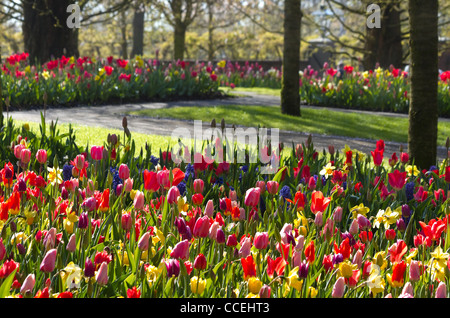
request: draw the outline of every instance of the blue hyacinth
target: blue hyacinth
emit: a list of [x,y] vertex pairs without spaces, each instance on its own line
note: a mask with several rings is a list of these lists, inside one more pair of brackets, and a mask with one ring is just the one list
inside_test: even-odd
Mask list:
[[285,199],[292,199],[291,191],[289,187],[290,186],[285,185],[280,191],[280,196],[284,198]]
[[70,180],[72,177],[72,173],[73,165],[71,165],[65,164],[63,167],[63,180],[66,181]]
[[414,190],[415,184],[414,182],[410,182],[405,185],[406,198],[408,202],[414,198]]
[[186,189],[186,184],[184,182],[180,182],[177,186],[177,187],[179,191],[181,196],[184,196]]

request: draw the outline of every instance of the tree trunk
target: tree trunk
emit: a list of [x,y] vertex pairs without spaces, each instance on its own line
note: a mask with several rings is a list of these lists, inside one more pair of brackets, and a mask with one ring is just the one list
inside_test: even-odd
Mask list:
[[126,29],[127,25],[126,20],[126,15],[124,11],[122,11],[121,14],[121,24],[122,22],[121,29],[121,34],[122,38],[121,43],[121,54],[123,59],[128,59],[128,47]]
[[67,27],[67,19],[71,13],[66,12],[68,5],[75,2],[72,0],[33,0],[31,1],[23,1],[23,22],[22,26],[24,42],[24,50],[30,54],[30,61],[39,63],[43,63],[49,60],[53,57],[57,58],[63,55],[70,56],[79,56],[78,45],[78,29]]
[[137,55],[143,55],[144,47],[144,25],[145,9],[143,5],[139,5],[135,10],[133,20],[133,44],[131,52],[131,57],[133,57]]
[[437,148],[437,130],[438,118],[437,97],[438,75],[438,0],[409,0],[410,39],[411,61],[411,84],[409,118],[409,128],[408,145],[410,157],[414,161],[416,165],[422,169],[427,169],[431,166],[436,164]]
[[175,25],[174,30],[174,60],[183,60],[184,56],[185,46],[186,27],[183,23],[179,22],[178,21]]
[[283,114],[287,114],[295,116],[301,116],[300,107],[299,80],[300,54],[300,33],[302,13],[301,12],[301,0],[285,0],[285,6],[284,11],[285,15],[284,20],[284,38],[283,61],[282,78],[281,101],[281,111]]
[[389,68],[390,65],[395,65],[393,66],[400,69],[403,65],[403,57],[401,28],[399,5],[396,1],[384,4],[381,4],[382,15],[381,20],[381,28],[377,28],[367,29],[367,36],[365,45],[365,49],[369,52],[365,54],[363,61],[363,65],[366,70],[373,69],[378,62],[381,68]]

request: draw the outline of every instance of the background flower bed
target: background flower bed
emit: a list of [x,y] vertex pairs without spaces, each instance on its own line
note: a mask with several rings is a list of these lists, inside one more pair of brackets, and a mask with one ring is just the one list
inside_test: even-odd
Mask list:
[[17,108],[41,107],[45,104],[58,106],[91,105],[110,103],[146,101],[180,98],[209,98],[223,96],[218,88],[217,77],[210,66],[202,64],[190,65],[184,62],[172,63],[161,65],[158,60],[144,60],[138,56],[132,60],[115,59],[111,57],[98,60],[88,57],[77,58],[64,56],[40,65],[34,65],[28,59],[28,53],[10,55],[2,66],[2,91],[4,101],[12,107]]
[[[300,93],[302,102],[308,105],[323,106],[363,110],[408,113],[409,105],[409,81],[408,74],[402,70],[393,68],[386,70],[380,68],[362,72],[356,71],[353,67],[348,65],[340,70],[330,67],[326,64],[322,70],[315,70],[309,67],[300,72]],[[221,83],[229,87],[232,82],[234,87],[277,88],[281,88],[281,71],[276,69],[264,70],[259,64],[248,64],[242,65],[227,63],[225,67],[218,72]],[[446,71],[440,75],[438,91],[438,109],[440,117],[450,117],[450,93],[449,89],[450,71]]]
[[[78,146],[70,133],[64,137],[54,133],[39,139],[24,127],[16,127],[10,121],[0,132],[2,151],[1,190],[0,297],[206,297],[270,297],[274,298],[313,297],[440,297],[448,295],[448,196],[450,169],[446,160],[435,167],[419,171],[405,153],[385,154],[383,141],[379,140],[371,156],[366,156],[353,149],[336,150],[331,146],[328,152],[318,153],[311,139],[293,149],[272,149],[273,160],[279,160],[279,168],[269,175],[261,174],[262,165],[257,163],[174,163],[167,150],[137,149],[125,128],[124,136],[112,135],[100,146]],[[181,155],[205,158],[188,148]]]

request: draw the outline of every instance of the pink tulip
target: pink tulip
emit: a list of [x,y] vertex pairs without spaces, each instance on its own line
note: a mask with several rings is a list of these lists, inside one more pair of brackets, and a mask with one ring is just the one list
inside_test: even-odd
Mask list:
[[362,249],[358,249],[353,258],[352,263],[357,265],[358,269],[360,269],[362,265],[363,253],[361,250]]
[[208,200],[208,201],[205,208],[204,213],[206,216],[211,217],[213,216],[214,210],[214,204],[213,200]]
[[220,224],[216,221],[212,223],[209,229],[209,232],[208,237],[213,240],[217,239],[216,238],[218,228],[219,230]]
[[103,146],[92,146],[91,149],[91,155],[92,159],[97,161],[102,160],[103,156]]
[[76,235],[74,234],[72,234],[69,239],[69,241],[67,245],[66,246],[66,250],[70,252],[75,252],[76,250]]
[[264,181],[257,181],[256,183],[256,187],[260,189],[260,193],[263,194],[264,194],[264,193],[266,189],[266,185]]
[[102,262],[99,269],[96,274],[96,280],[99,285],[106,285],[108,282],[108,265],[106,262]]
[[301,265],[302,261],[302,253],[297,251],[293,251],[292,254],[292,267],[294,268]]
[[250,255],[252,245],[251,240],[249,237],[246,237],[243,242],[242,241],[241,247],[239,250],[239,257],[242,258],[248,258],[246,257]]
[[133,188],[133,179],[131,178],[127,178],[124,182],[124,191],[127,192],[131,192]]
[[257,232],[254,237],[254,244],[255,248],[259,249],[259,250],[267,248],[269,241],[269,237],[267,232]]
[[84,156],[80,154],[79,156],[78,154],[74,160],[75,165],[78,170],[82,170],[84,168],[85,162],[85,158]]
[[343,211],[342,207],[338,206],[339,207],[336,207],[333,213],[333,220],[338,223],[341,222],[342,219],[342,215]]
[[57,251],[56,249],[52,249],[47,252],[40,265],[40,269],[42,272],[46,272],[49,273],[53,271],[55,267]]
[[138,244],[138,248],[142,251],[148,250],[149,246],[149,244],[150,232],[147,232],[143,234],[139,240]]
[[204,189],[204,181],[201,179],[195,179],[193,182],[193,186],[195,194],[196,193],[202,193]]
[[125,164],[121,164],[119,167],[119,178],[123,180],[124,180],[128,179],[130,175],[130,171],[128,166]]
[[132,218],[130,214],[128,213],[124,213],[123,215],[122,213],[121,222],[122,227],[125,231],[129,231],[132,227]]
[[236,191],[230,189],[229,194],[229,196],[228,196],[231,201],[236,201],[237,199],[237,195]]
[[143,192],[138,190],[135,195],[134,200],[134,208],[137,210],[142,210],[144,207],[145,201],[145,197]]
[[410,281],[417,281],[419,280],[421,275],[420,272],[420,266],[419,261],[411,260],[409,272],[409,277]]
[[245,200],[245,205],[248,206],[256,207],[259,203],[260,195],[260,189],[258,188],[251,188],[246,191]]
[[29,274],[25,279],[22,284],[20,290],[20,292],[22,295],[26,293],[27,292],[32,292],[33,289],[35,285],[35,275],[33,274]]
[[317,212],[315,216],[314,223],[316,226],[317,227],[322,227],[323,223],[323,213],[321,212]]
[[169,190],[167,194],[167,200],[168,204],[176,204],[179,196],[180,196],[180,194],[179,190],[177,186],[172,186]]
[[278,182],[274,181],[268,181],[267,184],[267,190],[269,194],[273,195],[277,194],[279,187],[279,186]]
[[194,237],[207,237],[209,233],[209,229],[210,225],[209,217],[205,215],[205,216],[198,218],[194,225],[193,234]]
[[24,148],[25,150],[25,146],[23,144],[19,144],[15,146],[14,147],[14,154],[17,159],[21,159],[21,153]]
[[335,298],[342,298],[344,294],[345,290],[345,278],[341,276],[336,281],[333,287],[332,293],[332,297]]
[[176,259],[187,260],[189,257],[189,241],[186,239],[176,244],[170,255],[171,257]]
[[1,262],[4,258],[6,254],[6,249],[3,243],[3,239],[1,237],[0,240],[0,260]]
[[[402,290],[401,295],[404,295],[403,299],[404,298],[412,298],[414,294],[414,292],[412,284],[410,282],[406,282]],[[408,295],[411,297],[406,297],[404,296]]]
[[159,170],[157,174],[157,181],[160,186],[167,189],[169,188],[169,184],[170,180],[169,179],[170,175],[170,171],[168,170]]
[[45,164],[47,161],[47,151],[43,149],[39,149],[36,154],[36,160],[41,164]]
[[55,228],[51,228],[46,234],[43,241],[43,244],[47,250],[51,249],[55,247],[56,235],[56,230]]
[[357,219],[354,219],[351,224],[349,229],[349,233],[353,235],[357,234],[359,229],[359,225]]
[[446,284],[444,282],[440,282],[437,288],[436,289],[435,298],[447,298],[447,291]]
[[20,160],[24,163],[26,164],[30,162],[31,156],[31,151],[29,149],[25,148],[20,152]]

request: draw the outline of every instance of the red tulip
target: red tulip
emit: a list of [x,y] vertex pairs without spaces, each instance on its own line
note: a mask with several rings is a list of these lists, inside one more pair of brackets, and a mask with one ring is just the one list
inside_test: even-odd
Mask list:
[[405,184],[406,180],[406,177],[407,173],[405,172],[401,172],[398,170],[393,171],[395,172],[389,173],[388,174],[388,179],[389,183],[394,189],[398,191],[402,189]]
[[252,255],[250,255],[245,258],[241,258],[241,262],[244,273],[244,280],[246,280],[250,277],[255,277],[256,275],[256,267]]
[[260,250],[267,248],[269,241],[269,237],[267,232],[258,232],[255,234],[254,241],[254,247]]
[[208,216],[204,216],[202,217],[197,219],[197,220],[194,226],[193,233],[194,237],[207,237],[209,233],[210,221],[209,217]]
[[157,180],[157,173],[153,171],[149,171],[146,169],[143,174],[144,174],[144,189],[148,191],[155,192],[160,188],[160,187]]
[[178,259],[185,260],[189,259],[189,245],[190,245],[188,240],[184,240],[176,244],[170,255],[173,258]]
[[313,191],[311,199],[311,212],[315,214],[318,212],[324,212],[327,207],[331,201],[329,197],[324,197],[323,193],[320,191]]

